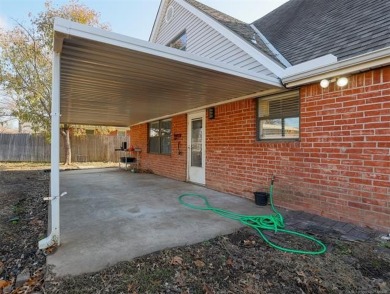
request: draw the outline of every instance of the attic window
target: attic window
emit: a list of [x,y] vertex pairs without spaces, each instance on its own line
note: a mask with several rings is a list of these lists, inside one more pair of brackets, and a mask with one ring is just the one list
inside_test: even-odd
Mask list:
[[168,44],[169,47],[175,48],[181,50],[186,51],[187,42],[187,38],[186,31],[184,31],[177,37]]
[[172,5],[168,7],[165,17],[165,22],[168,23],[172,20],[174,13],[174,8]]

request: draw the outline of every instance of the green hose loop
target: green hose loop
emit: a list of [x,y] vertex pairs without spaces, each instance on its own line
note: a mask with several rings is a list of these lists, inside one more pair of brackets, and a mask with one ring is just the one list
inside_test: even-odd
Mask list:
[[[300,254],[313,255],[322,254],[326,252],[326,246],[319,240],[306,234],[284,229],[285,227],[283,216],[278,212],[273,203],[273,185],[270,186],[270,201],[271,207],[275,214],[267,215],[244,215],[235,213],[231,211],[225,210],[211,206],[206,197],[200,194],[188,193],[180,195],[178,199],[180,204],[182,205],[196,210],[211,211],[223,217],[239,221],[243,224],[256,230],[266,243],[272,247],[285,252]],[[271,230],[277,233],[277,232],[289,234],[301,237],[311,241],[319,245],[320,249],[316,251],[311,251],[301,250],[283,247],[276,244],[269,240],[262,230]],[[195,198],[203,200],[203,205],[197,205],[186,202],[182,199],[187,198]]]

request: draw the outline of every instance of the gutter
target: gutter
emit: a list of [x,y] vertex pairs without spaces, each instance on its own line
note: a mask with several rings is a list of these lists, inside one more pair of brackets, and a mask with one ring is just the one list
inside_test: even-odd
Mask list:
[[291,88],[320,81],[320,80],[332,78],[336,76],[348,75],[388,65],[390,65],[390,47],[388,47],[347,59],[322,65],[323,66],[311,67],[302,67],[299,71],[289,74],[295,66],[289,68],[285,71],[286,75],[282,79],[283,84],[288,88]]

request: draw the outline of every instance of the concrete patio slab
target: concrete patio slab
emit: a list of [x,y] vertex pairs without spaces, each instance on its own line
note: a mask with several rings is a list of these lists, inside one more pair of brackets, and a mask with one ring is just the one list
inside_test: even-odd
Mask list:
[[184,193],[197,193],[207,196],[212,205],[244,214],[266,214],[271,213],[269,207],[259,207],[249,200],[218,192],[193,184],[173,180],[150,174],[135,174],[115,168],[109,169],[67,171],[61,173],[61,192],[65,191],[69,194],[61,199],[61,245],[55,254],[48,256],[47,262],[49,266],[54,266],[53,271],[57,276],[76,275],[81,273],[97,271],[121,261],[130,260],[136,257],[167,248],[201,242],[223,234],[231,233],[243,225],[235,221],[223,218],[210,212],[193,210],[178,204],[178,196]]

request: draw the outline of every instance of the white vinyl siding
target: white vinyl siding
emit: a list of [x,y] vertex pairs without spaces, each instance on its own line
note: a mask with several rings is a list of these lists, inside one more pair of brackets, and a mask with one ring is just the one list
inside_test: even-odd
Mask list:
[[163,45],[167,45],[181,32],[185,29],[187,36],[187,42],[186,51],[204,57],[236,66],[242,69],[275,77],[270,71],[244,51],[221,34],[175,1],[170,2],[174,9],[174,14],[172,20],[167,23],[164,19],[157,31],[156,42]]

